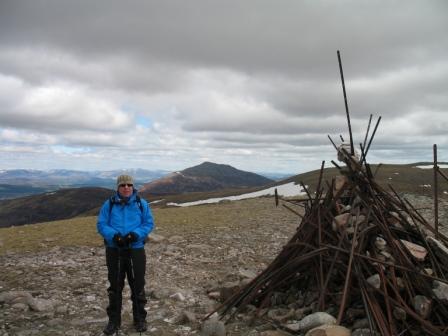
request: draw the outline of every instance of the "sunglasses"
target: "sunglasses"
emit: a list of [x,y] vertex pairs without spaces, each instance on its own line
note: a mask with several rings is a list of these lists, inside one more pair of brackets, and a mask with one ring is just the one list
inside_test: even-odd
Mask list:
[[133,184],[120,184],[119,187],[133,187]]

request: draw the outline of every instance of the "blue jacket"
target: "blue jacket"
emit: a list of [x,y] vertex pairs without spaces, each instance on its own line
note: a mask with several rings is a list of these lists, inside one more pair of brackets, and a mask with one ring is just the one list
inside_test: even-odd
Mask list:
[[142,209],[141,211],[137,199],[137,190],[134,189],[133,193],[129,198],[128,203],[120,204],[121,197],[117,192],[113,197],[114,202],[113,206],[109,199],[104,203],[100,211],[97,222],[97,229],[99,233],[104,239],[107,246],[112,247],[117,247],[113,240],[114,234],[119,234],[124,237],[131,232],[137,233],[138,237],[137,241],[131,244],[131,248],[142,248],[144,245],[145,239],[152,230],[154,226],[152,213],[149,205],[147,201],[141,198],[140,199]]

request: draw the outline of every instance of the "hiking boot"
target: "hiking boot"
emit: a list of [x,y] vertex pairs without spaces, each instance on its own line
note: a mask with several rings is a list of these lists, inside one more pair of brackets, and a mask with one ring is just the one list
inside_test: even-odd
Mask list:
[[119,328],[119,324],[118,324],[113,321],[109,321],[106,327],[104,328],[103,333],[106,335],[112,335],[117,332],[117,331]]
[[140,321],[135,321],[134,324],[135,330],[138,332],[145,332],[147,329],[147,324],[145,320],[138,320]]

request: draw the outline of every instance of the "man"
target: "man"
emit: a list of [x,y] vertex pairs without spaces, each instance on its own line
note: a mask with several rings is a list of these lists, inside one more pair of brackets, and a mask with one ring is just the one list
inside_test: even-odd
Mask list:
[[147,331],[145,303],[147,302],[145,294],[145,280],[146,258],[144,244],[147,236],[152,230],[154,226],[152,213],[148,202],[138,196],[137,191],[133,186],[133,178],[128,175],[120,175],[117,179],[117,193],[103,204],[98,217],[97,230],[104,239],[106,247],[106,262],[108,270],[108,280],[110,285],[108,289],[109,303],[107,310],[109,322],[103,331],[107,336],[117,332],[121,325],[122,292],[124,285],[124,279],[127,277],[131,292],[134,325],[137,332]]

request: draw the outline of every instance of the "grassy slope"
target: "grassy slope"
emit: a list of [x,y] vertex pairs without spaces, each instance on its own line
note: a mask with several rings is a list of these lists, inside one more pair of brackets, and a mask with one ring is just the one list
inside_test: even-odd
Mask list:
[[[217,226],[227,226],[229,222],[237,222],[246,220],[254,216],[254,210],[260,216],[271,216],[275,206],[273,198],[266,198],[260,201],[256,199],[242,201],[181,208],[165,208],[153,210],[156,226],[155,233],[169,236],[173,235],[198,232],[203,233],[213,229]],[[7,251],[16,252],[36,251],[48,249],[54,246],[99,246],[104,243],[96,231],[96,216],[87,217],[36,224],[5,228],[0,229],[0,255]]]

